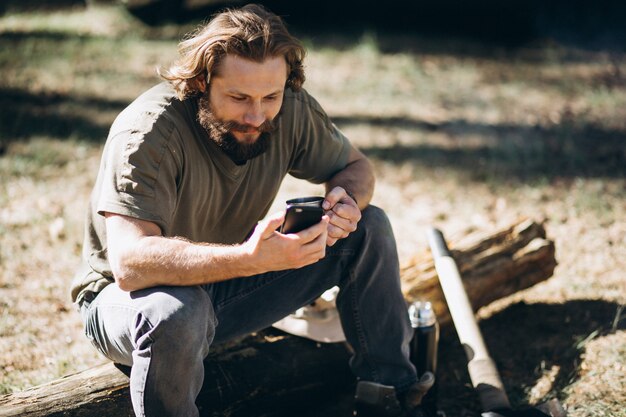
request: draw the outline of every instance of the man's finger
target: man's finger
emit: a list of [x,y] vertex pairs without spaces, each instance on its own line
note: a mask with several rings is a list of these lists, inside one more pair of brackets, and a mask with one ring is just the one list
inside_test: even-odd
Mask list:
[[331,211],[328,215],[330,219],[330,226],[334,226],[347,232],[352,232],[356,230],[357,222],[352,220],[349,218],[343,217]]
[[326,210],[330,210],[338,203],[347,195],[346,191],[341,187],[334,187],[325,197],[323,204],[323,208]]
[[360,210],[356,207],[352,205],[343,203],[338,203],[332,208],[332,212],[343,218],[357,222],[361,219],[361,214]]
[[313,256],[315,261],[319,260],[325,256],[325,252],[327,237],[325,233],[319,235],[312,241],[303,246],[303,251],[309,256]]
[[348,236],[350,232],[350,231],[347,230],[332,224],[331,223],[328,227],[328,236],[334,238],[338,239],[342,239]]

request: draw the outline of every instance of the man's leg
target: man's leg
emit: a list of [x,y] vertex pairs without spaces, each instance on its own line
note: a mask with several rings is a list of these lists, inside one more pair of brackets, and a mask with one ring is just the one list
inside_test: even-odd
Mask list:
[[116,284],[110,284],[92,302],[83,304],[81,311],[87,336],[102,353],[115,362],[131,366],[130,386],[133,408],[137,416],[198,416],[195,400],[201,388],[204,376],[203,360],[207,355],[216,324],[210,299],[200,287],[159,287],[131,292],[121,291]]
[[216,329],[215,343],[226,341],[266,327],[304,305],[311,303],[326,290],[335,285],[341,287],[337,303],[345,335],[355,351],[350,367],[359,379],[393,386],[402,391],[417,381],[415,369],[409,359],[409,342],[412,336],[405,300],[401,294],[397,251],[391,227],[384,212],[377,207],[371,206],[366,209],[356,231],[327,249],[325,258],[315,264],[296,270],[278,271],[247,278],[237,279],[205,286],[212,299],[219,325]]
[[354,255],[342,281],[337,303],[345,335],[355,352],[350,364],[353,371],[359,379],[394,386],[398,391],[403,391],[417,381],[416,371],[409,358],[409,345],[413,334],[408,315],[406,302],[401,292],[399,266],[396,244],[390,224],[384,212],[377,207],[371,206],[365,210],[357,231],[349,236],[343,247],[354,250]]

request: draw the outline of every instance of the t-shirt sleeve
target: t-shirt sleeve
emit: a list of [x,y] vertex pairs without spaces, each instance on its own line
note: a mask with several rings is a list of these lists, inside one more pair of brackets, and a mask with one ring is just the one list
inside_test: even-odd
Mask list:
[[177,190],[177,181],[180,163],[175,157],[177,153],[173,147],[172,137],[177,133],[176,129],[155,122],[143,130],[140,125],[137,129],[123,131],[110,138],[104,153],[104,167],[101,173],[102,185],[96,208],[99,215],[108,212],[129,216],[156,223],[161,229],[163,234],[167,235],[172,215],[175,209]]
[[295,115],[298,127],[295,147],[289,172],[292,176],[315,183],[322,183],[327,181],[336,173],[345,167],[347,163],[351,147],[349,140],[331,121],[326,113],[315,99],[306,94],[303,102],[298,106],[299,110]]

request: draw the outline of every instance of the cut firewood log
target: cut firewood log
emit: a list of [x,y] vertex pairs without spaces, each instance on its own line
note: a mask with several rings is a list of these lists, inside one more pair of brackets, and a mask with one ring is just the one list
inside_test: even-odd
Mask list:
[[[497,300],[532,286],[551,277],[556,266],[554,242],[547,239],[543,225],[528,219],[523,219],[512,225],[487,236],[481,234],[465,236],[460,242],[449,241],[450,249],[460,271],[466,291],[475,311]],[[408,302],[420,299],[431,301],[439,322],[443,327],[452,321],[440,286],[431,253],[428,251],[417,255],[404,265],[401,270],[403,293]]]
[[[276,401],[280,401],[282,415],[289,415],[290,408],[301,402],[336,396],[353,390],[354,379],[348,367],[349,347],[344,343],[321,344],[270,329],[228,344],[214,347],[206,361],[205,382],[197,402],[202,416],[236,416],[261,415]],[[554,243],[547,239],[542,225],[530,220],[523,220],[489,235],[468,236],[457,242],[451,240],[449,244],[461,272],[469,298],[475,310],[492,302],[534,285],[551,277],[556,265]],[[128,370],[108,363],[24,391],[0,397],[0,417],[81,416],[133,416],[128,387]],[[404,296],[408,302],[422,299],[432,301],[442,327],[448,326],[451,320],[439,284],[431,255],[427,251],[411,259],[401,270]]]

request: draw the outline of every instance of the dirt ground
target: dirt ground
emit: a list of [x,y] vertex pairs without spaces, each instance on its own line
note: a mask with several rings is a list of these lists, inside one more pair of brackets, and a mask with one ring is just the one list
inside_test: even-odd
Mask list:
[[[551,398],[560,398],[572,416],[626,416],[626,324],[624,309],[626,302],[626,63],[624,53],[588,50],[546,42],[515,49],[456,40],[402,38],[366,33],[355,38],[317,35],[305,38],[309,48],[307,89],[315,95],[344,133],[373,161],[378,178],[373,203],[385,209],[391,220],[402,261],[427,248],[425,230],[437,225],[451,241],[473,231],[487,232],[526,216],[544,223],[548,237],[555,242],[558,265],[552,278],[531,288],[491,304],[477,313],[489,348],[497,362],[514,405],[532,404]],[[82,334],[80,319],[69,299],[69,282],[79,261],[83,230],[82,220],[108,128],[115,115],[140,92],[157,81],[153,68],[174,58],[177,39],[188,27],[143,28],[116,8],[74,9],[61,15],[20,14],[0,16],[0,214],[0,394],[18,391],[103,362]],[[468,384],[462,350],[453,333],[445,333],[440,344],[442,406],[449,416],[475,416],[479,406]],[[276,200],[275,209],[288,197],[322,192],[318,187],[288,179]]]

